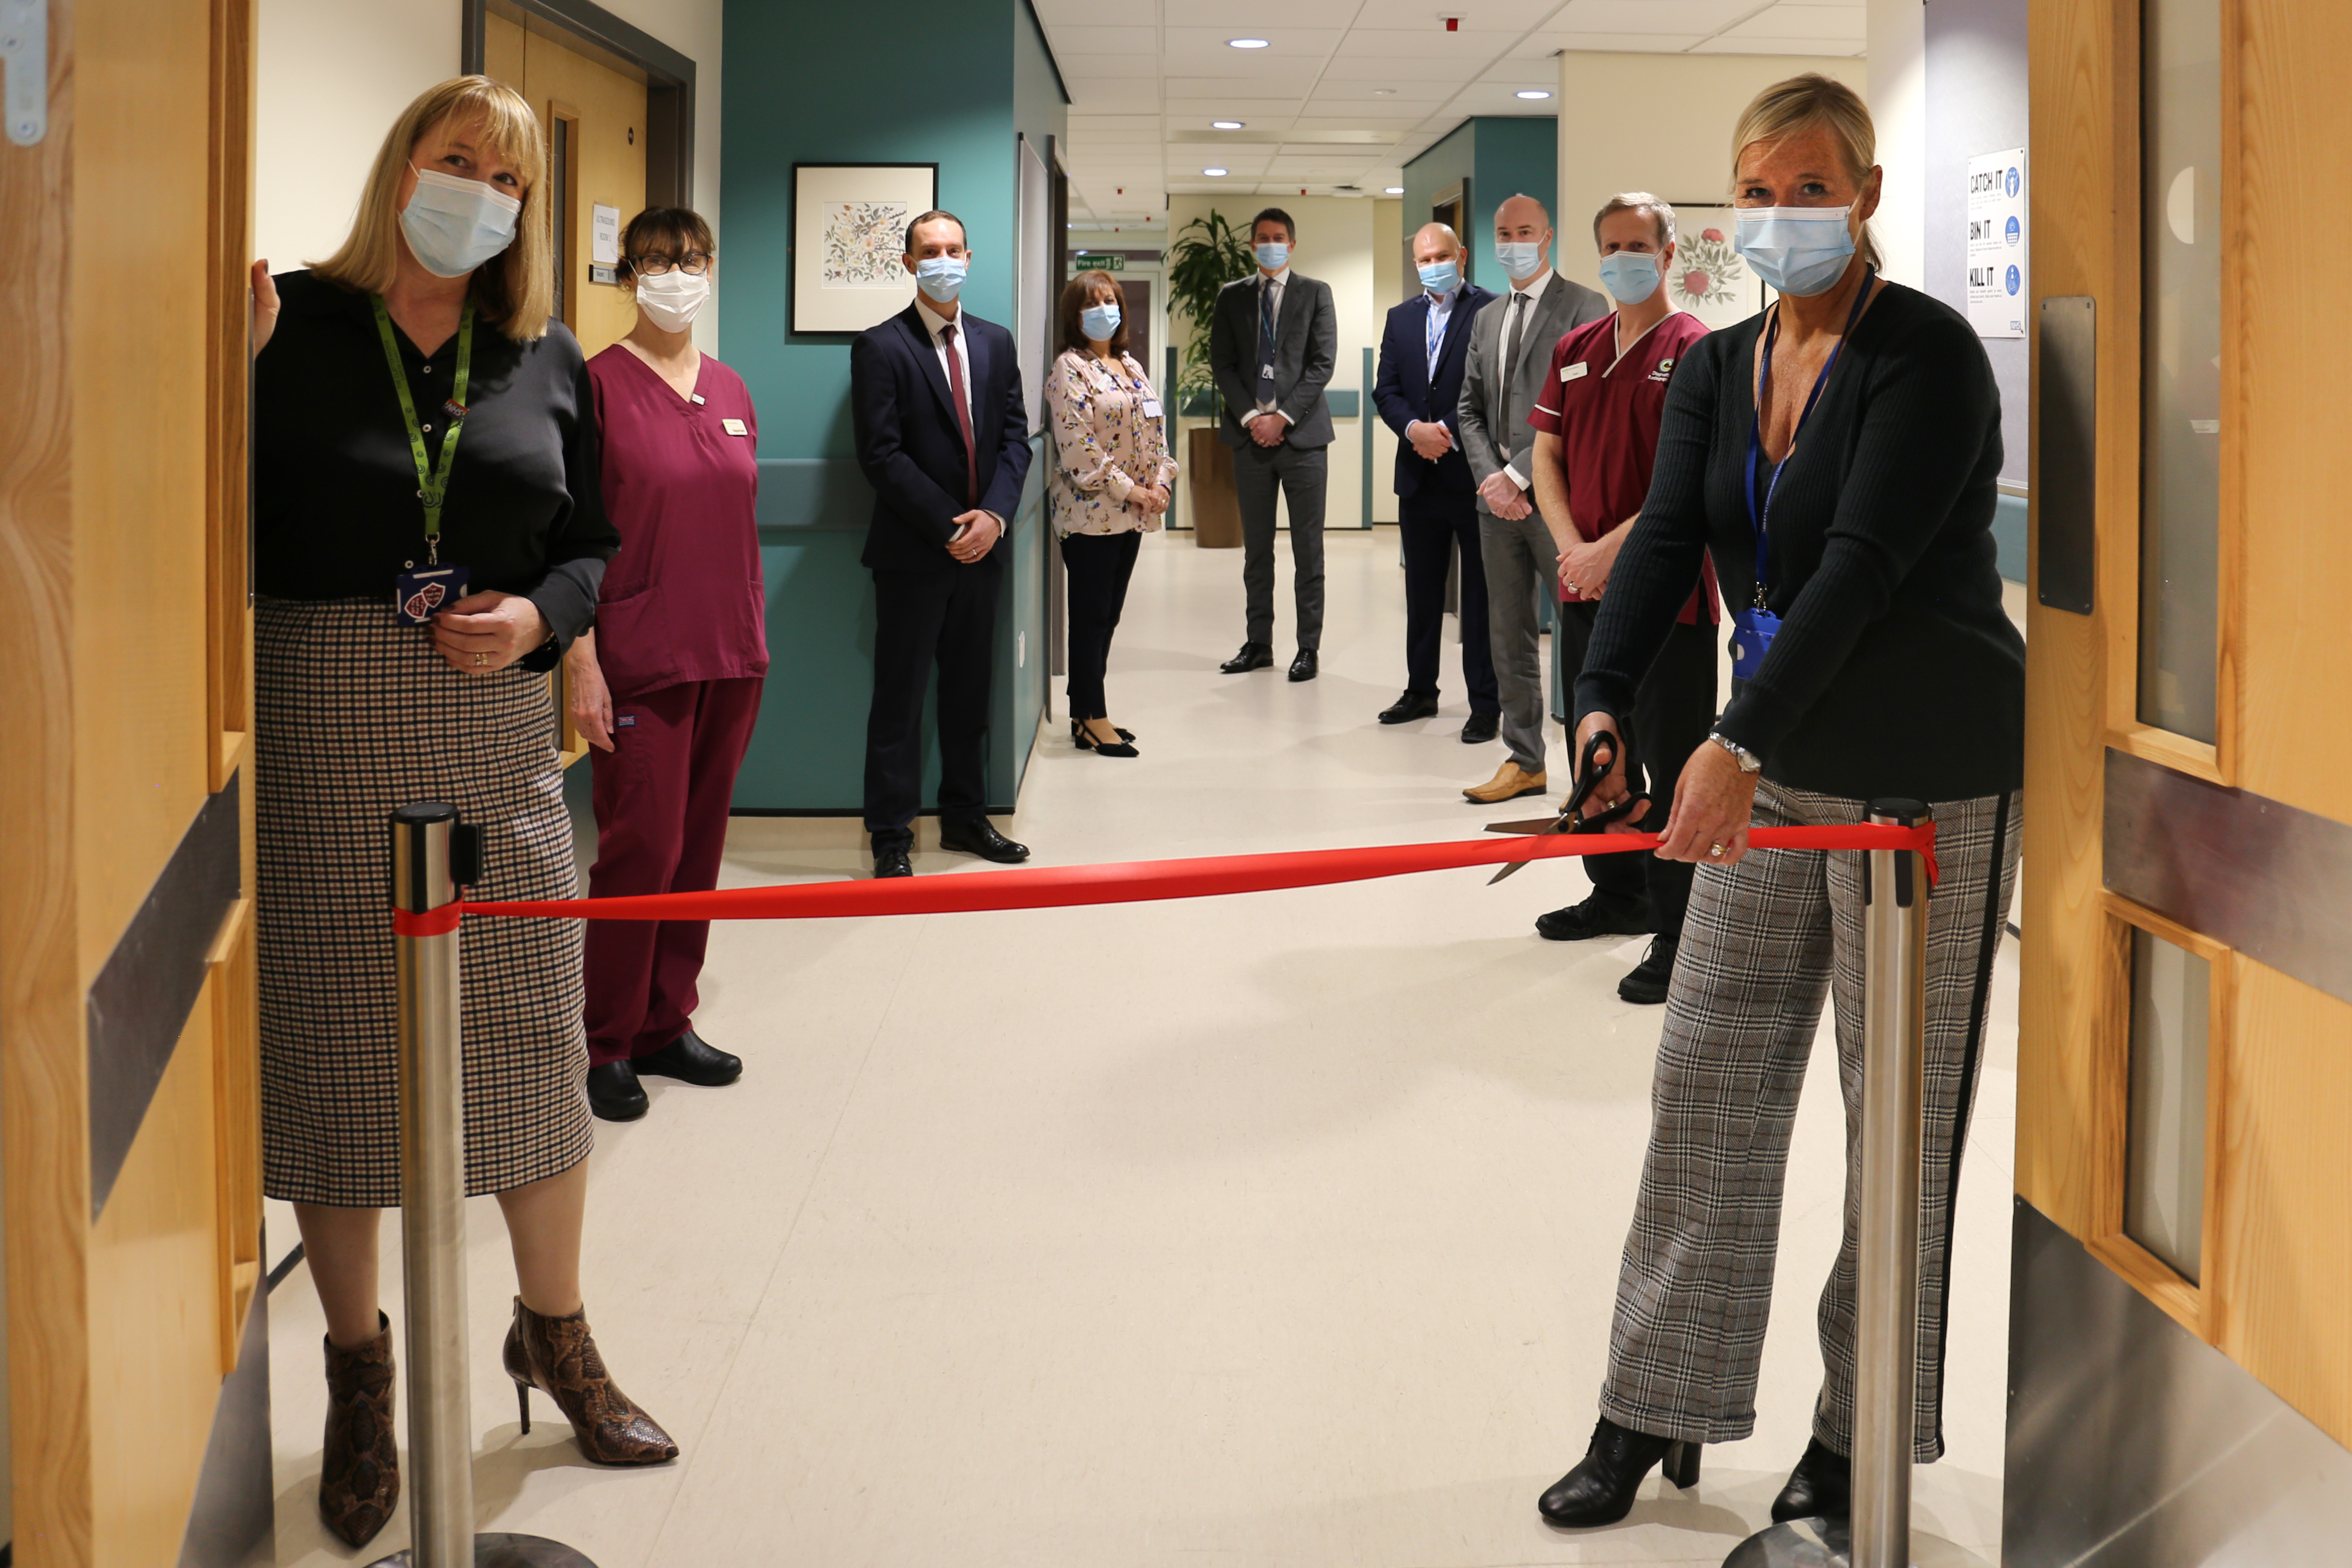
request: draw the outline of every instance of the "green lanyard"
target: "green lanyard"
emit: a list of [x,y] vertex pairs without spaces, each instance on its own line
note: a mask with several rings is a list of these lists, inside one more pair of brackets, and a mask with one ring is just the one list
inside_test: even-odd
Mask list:
[[461,411],[450,423],[440,449],[437,469],[429,465],[422,432],[386,308],[381,295],[371,295],[375,321],[406,426],[420,489],[429,559],[436,564],[440,519],[449,476],[464,425],[464,407],[468,386],[475,305],[469,297],[464,305],[458,330],[457,369],[450,403]]

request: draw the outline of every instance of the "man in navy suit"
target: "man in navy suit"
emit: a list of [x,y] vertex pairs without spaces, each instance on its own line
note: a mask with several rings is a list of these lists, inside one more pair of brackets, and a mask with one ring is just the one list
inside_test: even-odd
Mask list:
[[1382,724],[1399,724],[1436,716],[1443,604],[1453,545],[1460,545],[1460,653],[1471,714],[1459,737],[1465,743],[1491,742],[1498,733],[1500,706],[1488,636],[1486,591],[1480,547],[1475,481],[1454,429],[1472,322],[1494,294],[1465,280],[1465,249],[1450,225],[1432,222],[1414,235],[1413,256],[1423,292],[1388,313],[1372,397],[1382,419],[1401,438],[1394,468],[1406,581],[1407,685],[1398,701],[1378,716]]
[[1015,346],[1007,329],[961,312],[958,298],[970,261],[962,223],[951,214],[932,210],[908,225],[903,264],[917,278],[918,298],[906,310],[859,335],[853,342],[851,393],[857,463],[877,494],[862,560],[874,576],[877,612],[874,687],[868,724],[863,810],[879,877],[911,875],[912,821],[921,805],[920,721],[929,670],[939,671],[941,846],[1005,863],[1026,860],[1029,850],[1003,837],[985,815],[985,762],[995,611],[1003,582],[1005,552],[996,548],[1017,509],[1032,456]]

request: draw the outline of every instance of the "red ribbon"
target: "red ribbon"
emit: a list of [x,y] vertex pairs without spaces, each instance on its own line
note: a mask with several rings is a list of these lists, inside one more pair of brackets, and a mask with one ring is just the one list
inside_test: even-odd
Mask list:
[[[1650,850],[1660,841],[1655,833],[1512,836],[1426,843],[991,872],[887,880],[871,879],[564,901],[465,903],[415,916],[394,913],[395,932],[425,936],[454,928],[456,912],[489,916],[676,920],[822,918],[992,911],[1204,897],[1343,883],[1410,873],[1561,857]],[[1871,825],[1755,829],[1748,841],[1755,849],[1916,851],[1925,856],[1931,886],[1937,876],[1933,822],[1915,828]],[[425,927],[446,915],[449,924]]]
[[461,917],[469,908],[460,900],[422,913],[412,913],[395,908],[392,911],[394,929],[395,936],[420,937],[446,935],[458,929]]

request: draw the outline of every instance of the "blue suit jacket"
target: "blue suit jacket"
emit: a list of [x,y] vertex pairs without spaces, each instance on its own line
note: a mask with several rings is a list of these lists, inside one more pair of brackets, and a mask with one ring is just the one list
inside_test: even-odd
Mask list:
[[[877,496],[862,564],[877,570],[951,570],[964,568],[944,548],[956,531],[951,518],[966,511],[966,455],[945,371],[913,304],[856,338],[851,348],[851,397],[856,459]],[[1032,454],[1015,344],[1010,331],[963,310],[957,319],[965,340],[970,368],[979,507],[1000,517],[1009,530],[1019,505]],[[1006,550],[1001,543],[976,565],[986,567],[1001,562]]]
[[1429,297],[1425,291],[1391,309],[1387,317],[1372,396],[1381,418],[1402,438],[1412,422],[1441,423],[1455,433],[1456,446],[1433,464],[1419,456],[1409,444],[1401,441],[1395,462],[1394,492],[1402,497],[1419,494],[1425,488],[1434,493],[1475,494],[1475,481],[1461,445],[1456,413],[1473,323],[1479,310],[1496,296],[1465,281],[1447,322],[1434,382],[1428,374],[1425,344]]

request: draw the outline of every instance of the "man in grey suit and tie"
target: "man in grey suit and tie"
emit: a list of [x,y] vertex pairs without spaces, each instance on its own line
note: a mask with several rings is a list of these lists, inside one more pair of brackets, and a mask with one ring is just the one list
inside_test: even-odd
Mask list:
[[1492,804],[1546,789],[1546,737],[1538,598],[1557,599],[1557,549],[1552,532],[1535,506],[1530,462],[1536,434],[1526,421],[1540,394],[1554,347],[1570,329],[1606,315],[1609,306],[1599,293],[1555,275],[1548,262],[1554,234],[1542,204],[1517,193],[1496,208],[1496,255],[1513,287],[1480,311],[1475,321],[1458,408],[1459,433],[1478,488],[1481,551],[1487,590],[1489,636],[1507,755],[1493,779],[1463,791],[1473,803]]
[[1276,489],[1287,502],[1294,567],[1298,652],[1287,673],[1292,682],[1315,679],[1324,605],[1323,524],[1332,423],[1323,393],[1337,363],[1336,316],[1329,286],[1290,270],[1296,226],[1286,212],[1270,207],[1255,215],[1250,231],[1258,273],[1222,288],[1212,319],[1211,367],[1224,403],[1220,438],[1234,451],[1235,486],[1244,537],[1245,641],[1238,653],[1221,666],[1223,673],[1242,673],[1272,665]]

